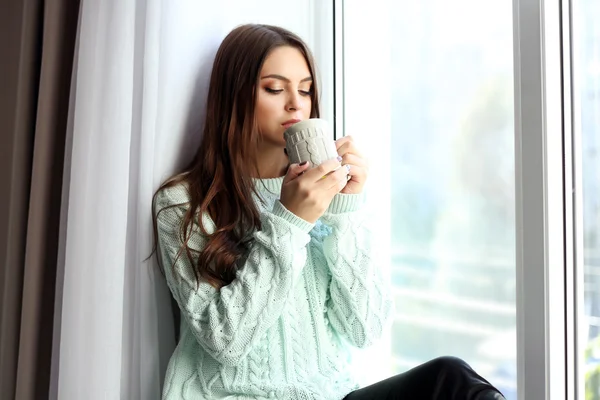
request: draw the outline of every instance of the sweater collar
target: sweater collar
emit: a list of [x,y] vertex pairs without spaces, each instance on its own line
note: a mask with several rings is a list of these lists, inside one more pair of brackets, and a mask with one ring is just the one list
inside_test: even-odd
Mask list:
[[281,176],[283,177],[261,179],[253,178],[254,183],[258,192],[263,193],[267,192],[278,195],[280,194],[283,181],[285,177]]

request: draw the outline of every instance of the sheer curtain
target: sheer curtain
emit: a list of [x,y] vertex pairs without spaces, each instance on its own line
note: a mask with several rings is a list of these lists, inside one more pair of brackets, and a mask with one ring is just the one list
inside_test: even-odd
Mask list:
[[164,372],[175,343],[169,292],[153,260],[143,262],[151,251],[151,197],[160,183],[189,159],[198,144],[208,82],[214,54],[222,38],[237,24],[249,22],[261,22],[281,25],[298,33],[312,45],[311,16],[315,9],[313,1],[300,2],[265,0],[251,4],[240,0],[231,0],[210,4],[206,2],[145,0],[129,1],[108,0],[104,1],[82,1],[72,84],[63,191],[53,358],[51,398],[64,400],[79,399],[159,399]]

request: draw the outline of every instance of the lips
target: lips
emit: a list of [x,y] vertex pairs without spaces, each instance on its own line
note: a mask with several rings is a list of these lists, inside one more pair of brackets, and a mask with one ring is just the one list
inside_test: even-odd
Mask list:
[[282,126],[286,129],[295,124],[296,123],[300,122],[300,120],[298,119],[292,119],[287,121],[283,123],[282,122]]

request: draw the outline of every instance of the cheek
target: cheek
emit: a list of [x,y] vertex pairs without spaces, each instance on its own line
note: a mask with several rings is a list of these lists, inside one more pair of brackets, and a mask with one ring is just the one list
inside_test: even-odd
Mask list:
[[259,125],[264,125],[268,123],[269,117],[272,113],[272,107],[266,99],[260,99],[260,98],[256,105],[255,116]]
[[274,111],[278,110],[277,98],[264,96],[257,101],[257,113],[264,115],[262,116],[269,115],[273,115]]
[[312,103],[311,99],[308,99],[307,104],[304,111],[305,115],[305,116],[307,119],[310,118],[311,113],[312,109]]

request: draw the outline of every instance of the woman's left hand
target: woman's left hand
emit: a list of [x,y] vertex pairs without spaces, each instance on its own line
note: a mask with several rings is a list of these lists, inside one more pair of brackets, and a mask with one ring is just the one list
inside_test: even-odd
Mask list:
[[368,176],[368,162],[358,150],[352,136],[346,136],[335,141],[337,152],[342,158],[342,165],[349,165],[350,169],[348,174],[350,178],[345,187],[341,191],[340,193],[349,194],[358,194],[362,192]]

